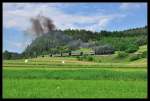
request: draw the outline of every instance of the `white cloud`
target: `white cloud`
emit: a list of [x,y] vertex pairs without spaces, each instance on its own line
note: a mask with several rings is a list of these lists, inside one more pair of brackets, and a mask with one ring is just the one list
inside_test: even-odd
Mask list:
[[19,48],[23,48],[25,46],[21,43],[15,42],[7,40],[4,42],[8,43],[11,47]]
[[130,10],[137,9],[141,7],[146,5],[146,3],[122,3],[120,6],[121,9],[124,10]]
[[14,51],[14,49],[16,49],[21,50],[17,52],[19,52],[23,51],[25,48],[26,46],[27,48],[27,44],[28,45],[32,42],[30,40],[26,40],[24,43],[23,41],[19,42],[12,40],[5,40],[4,43],[8,45],[7,48],[8,49],[4,49],[7,47],[5,46],[3,46],[4,51],[5,50],[9,49],[10,51]]
[[[41,14],[51,18],[58,29],[66,29],[70,28],[74,29],[78,28],[79,29],[84,29],[88,28],[91,30],[100,30],[107,26],[108,23],[109,25],[109,22],[115,19],[121,18],[125,15],[123,14],[115,14],[105,15],[100,12],[96,12],[96,14],[94,15],[80,15],[70,14],[66,13],[59,8],[60,6],[71,6],[71,4],[67,3],[64,5],[64,3],[4,3],[3,6],[3,26],[7,28],[14,27],[24,30],[31,25],[30,24],[29,19],[34,16],[35,16],[40,13],[43,13]],[[85,26],[86,27],[80,27],[76,25],[75,24],[75,23],[84,24]],[[86,26],[87,23],[88,24],[90,23],[95,23],[92,25]]]

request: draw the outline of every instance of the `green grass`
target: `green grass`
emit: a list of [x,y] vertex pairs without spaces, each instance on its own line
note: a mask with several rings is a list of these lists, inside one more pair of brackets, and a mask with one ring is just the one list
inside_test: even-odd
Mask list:
[[147,59],[143,58],[142,58],[140,59],[139,59],[135,61],[131,62],[134,64],[138,64],[147,63]]
[[82,68],[84,69],[72,69],[68,68],[67,70],[62,69],[62,70],[54,68],[55,69],[47,68],[15,68],[4,68],[3,71],[3,97],[6,98],[146,98],[147,96],[147,73],[146,69],[138,68],[140,69],[129,68],[131,69],[123,68],[116,68],[88,69]]
[[[112,59],[116,56],[112,55],[106,56],[95,56],[95,58],[99,58],[104,59],[101,63],[97,62],[93,62],[79,61],[74,57],[49,57],[29,59],[29,63],[24,63],[24,59],[20,60],[4,60],[3,63],[3,98],[146,98],[147,96],[147,59],[143,58],[132,62],[115,62]],[[65,61],[65,64],[61,64],[62,60]]]
[[144,81],[129,81],[101,80],[58,80],[40,79],[4,79],[3,93],[3,97],[6,98],[147,98],[147,88],[146,84],[148,84]]
[[[69,68],[67,67],[72,68],[100,68],[105,67],[114,68],[118,67],[116,68],[123,68],[128,67],[130,68],[135,67],[133,68],[142,67],[143,68],[147,67],[147,59],[145,58],[143,58],[145,61],[141,63],[142,62],[133,62],[135,61],[131,62],[125,61],[125,59],[120,59],[116,58],[115,54],[112,55],[95,56],[92,56],[95,58],[93,59],[97,61],[101,60],[101,62],[87,61],[78,61],[75,56],[74,58],[72,57],[67,57],[69,58],[65,57],[51,57],[47,58],[49,57],[39,58],[29,59],[29,62],[27,63],[24,62],[24,59],[20,60],[4,60],[3,63],[3,67],[24,67],[41,68],[48,68],[46,67],[53,68]],[[62,61],[65,61],[65,64],[62,64]]]
[[84,80],[147,80],[147,74],[145,69],[141,69],[133,71],[126,71],[124,68],[124,71],[120,71],[119,68],[117,71],[112,69],[106,68],[108,69],[90,69],[70,70],[59,70],[61,71],[55,70],[46,70],[30,69],[26,69],[20,70],[22,69],[17,70],[9,69],[4,69],[3,72],[3,78],[26,78],[31,79],[35,78],[42,79],[40,78],[55,79],[67,79]]
[[147,51],[147,45],[142,45],[144,46],[140,46],[138,51],[136,52],[141,53],[143,53],[141,52]]

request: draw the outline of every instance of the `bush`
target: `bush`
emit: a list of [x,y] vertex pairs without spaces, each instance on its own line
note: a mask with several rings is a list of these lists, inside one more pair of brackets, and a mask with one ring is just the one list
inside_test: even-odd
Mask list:
[[128,53],[127,53],[123,51],[119,51],[117,54],[117,57],[120,58],[124,58],[124,57],[128,56]]
[[142,52],[141,56],[142,58],[146,58],[147,56],[147,51],[143,51],[145,52]]
[[80,56],[77,56],[77,60],[82,61],[84,59]]
[[21,54],[13,52],[8,52],[7,50],[3,52],[3,59],[9,60],[12,59],[20,59],[24,57],[21,55]]
[[100,59],[96,59],[93,61],[101,63],[103,61]]
[[80,52],[81,57],[83,54],[83,52]]
[[131,61],[137,60],[141,58],[146,58],[147,56],[147,51],[143,51],[145,52],[142,52],[142,54],[134,54],[131,56],[130,56],[129,60],[130,58],[130,62]]
[[104,54],[112,54],[116,51],[115,50],[112,46],[108,45],[102,45],[104,46],[99,46],[95,47],[95,54],[99,55]]
[[138,46],[145,45],[147,42],[147,37],[142,37],[138,39],[135,41],[135,44],[140,45]]
[[102,62],[99,58],[98,62]]
[[131,46],[130,44],[126,50],[124,50],[128,53],[131,53],[136,52],[139,48],[137,45],[133,44]]
[[92,56],[88,56],[87,59],[89,61],[93,61],[94,60]]
[[77,56],[77,59],[80,61],[84,61],[82,60],[89,61],[93,61],[95,59],[91,56],[87,55],[82,55],[84,56]]
[[139,54],[132,54],[134,55],[130,56],[129,60],[130,58],[130,62],[131,61],[137,60],[141,58],[141,55]]

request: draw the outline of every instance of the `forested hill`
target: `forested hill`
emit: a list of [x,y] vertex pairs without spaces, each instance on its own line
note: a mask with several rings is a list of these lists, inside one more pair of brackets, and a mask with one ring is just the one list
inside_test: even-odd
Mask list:
[[144,27],[131,29],[130,29],[122,31],[107,31],[95,32],[84,30],[70,30],[72,29],[64,30],[58,30],[52,31],[39,37],[38,37],[34,40],[32,42],[29,46],[27,46],[25,50],[22,52],[21,57],[33,57],[41,55],[52,54],[54,54],[62,52],[68,52],[72,51],[79,50],[82,48],[90,49],[94,51],[97,51],[98,54],[104,53],[106,54],[112,52],[117,51],[136,52],[134,51],[138,50],[139,46],[148,44],[147,43],[147,26]]
[[116,37],[125,36],[131,36],[142,35],[146,35],[147,33],[147,26],[144,27],[139,28],[135,28],[122,31],[107,31],[103,30],[100,32],[94,32],[83,30],[72,30],[70,29],[64,30],[65,34],[66,34],[73,37],[75,39],[81,39],[81,40],[86,42],[90,40],[99,40],[101,37],[106,36],[112,36]]

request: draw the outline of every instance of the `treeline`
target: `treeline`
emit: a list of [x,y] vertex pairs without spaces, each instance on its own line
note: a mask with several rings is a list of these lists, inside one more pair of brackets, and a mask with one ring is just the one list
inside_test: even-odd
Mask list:
[[19,59],[23,58],[23,55],[15,52],[10,52],[6,50],[3,52],[3,59],[8,59],[6,60],[13,59]]
[[26,47],[24,51],[20,54],[14,53],[10,53],[7,51],[6,50],[3,54],[4,59],[14,59],[23,58],[36,57],[40,55],[57,54],[64,53],[68,53],[72,51],[77,50],[81,48],[91,48],[97,54],[111,54],[115,52],[116,50],[119,51],[124,51],[129,53],[136,52],[134,51],[138,50],[139,46],[147,44],[147,26],[141,28],[137,28],[121,31],[111,31],[113,32],[107,31],[95,32],[84,30],[70,30],[72,29],[64,30],[65,31],[58,30],[52,31],[39,37],[32,41],[32,43]]
[[80,30],[76,29],[77,30],[66,29],[68,30],[64,30],[64,33],[70,36],[74,39],[78,40],[79,39],[85,42],[88,42],[90,40],[98,40],[100,36],[100,34],[96,32],[88,31],[84,30]]
[[[70,29],[63,31],[67,33],[67,35],[73,36],[74,39],[80,39],[85,42],[88,42],[91,48],[97,52],[95,53],[103,54],[103,53],[107,54],[113,53],[114,49],[116,51],[125,51],[129,53],[136,52],[134,51],[138,50],[139,46],[147,44],[147,26],[144,26],[146,27],[130,29],[122,31],[111,31],[113,32],[108,31],[104,31],[104,30],[100,32],[94,32],[83,30],[70,30]],[[101,47],[107,47],[103,49],[98,48]],[[98,49],[98,53],[97,51]]]
[[133,36],[119,37],[114,37],[110,36],[106,37],[102,37],[101,40],[96,41],[95,44],[97,46],[99,46],[103,45],[108,44],[114,48],[118,51],[129,51],[130,53],[130,50],[135,50],[135,51],[137,50],[139,46],[147,44],[147,36],[145,35],[142,35],[138,36]]
[[147,26],[140,28],[138,28],[130,29],[122,31],[109,31],[103,30],[99,32],[95,32],[83,30],[76,30],[70,29],[64,30],[64,33],[68,35],[73,37],[75,39],[80,39],[85,42],[89,42],[87,41],[92,40],[94,41],[99,40],[103,37],[109,36],[110,38],[110,36],[115,37],[119,37],[134,36],[147,35]]

